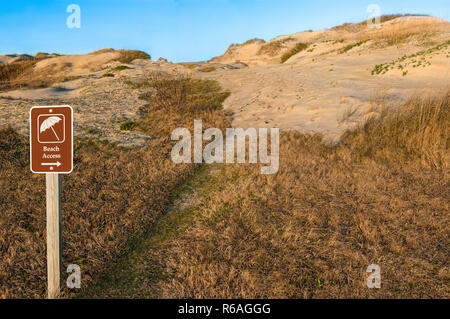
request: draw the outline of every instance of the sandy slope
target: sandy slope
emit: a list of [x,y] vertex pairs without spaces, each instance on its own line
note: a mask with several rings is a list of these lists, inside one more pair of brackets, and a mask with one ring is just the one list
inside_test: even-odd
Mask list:
[[[421,49],[412,47],[407,49],[387,48],[378,50],[365,48],[344,54],[332,53],[313,59],[307,55],[293,59],[285,64],[258,66],[236,70],[221,70],[206,76],[215,79],[233,93],[225,102],[225,107],[234,111],[233,125],[241,127],[264,126],[279,127],[285,129],[299,129],[305,131],[319,131],[334,140],[349,124],[360,120],[370,106],[372,99],[383,92],[393,99],[404,99],[417,91],[433,91],[437,88],[450,84],[450,61],[446,56],[446,52],[435,53],[431,59],[433,64],[417,68],[407,67],[408,74],[403,77],[403,70],[394,69],[382,75],[370,75],[375,65],[391,61],[403,55],[418,51]],[[347,111],[354,113],[343,123],[339,123],[340,118]]]
[[[417,43],[413,35],[408,42],[395,45],[383,45],[379,38],[364,37],[366,30],[353,33],[346,31],[324,30],[316,32],[308,32],[276,38],[272,41],[293,37],[302,42],[309,43],[309,49],[292,56],[286,63],[280,65],[279,58],[288,48],[284,49],[275,57],[253,55],[263,43],[253,42],[211,60],[212,63],[229,62],[236,59],[251,66],[237,70],[222,69],[201,76],[216,79],[233,94],[225,101],[225,107],[234,111],[233,126],[246,127],[259,127],[264,126],[322,132],[329,139],[336,140],[343,130],[362,119],[377,96],[385,95],[389,99],[395,100],[404,99],[414,93],[421,93],[447,87],[450,83],[450,48],[448,44],[437,50],[393,64],[393,69],[383,74],[372,74],[375,65],[391,62],[405,55],[409,56],[426,48],[435,47],[435,43],[446,43],[450,38],[450,26],[439,19],[420,17],[408,17],[387,21],[382,28],[383,32],[397,32],[412,27],[416,29],[432,27],[439,31],[431,34],[425,43]],[[359,43],[358,39],[369,40],[341,54],[341,50],[348,45]],[[351,115],[342,121],[343,114]],[[415,67],[419,60],[426,61]],[[343,39],[342,42],[330,39]],[[400,63],[404,68],[398,69]]]

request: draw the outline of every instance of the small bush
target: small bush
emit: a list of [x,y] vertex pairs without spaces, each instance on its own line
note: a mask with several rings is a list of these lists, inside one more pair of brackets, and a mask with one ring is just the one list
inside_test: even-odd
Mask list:
[[135,122],[131,121],[125,121],[127,122],[123,122],[120,126],[120,130],[123,131],[127,131],[131,130],[135,127],[136,127],[137,124]]
[[115,75],[111,73],[106,73],[102,75],[101,78],[111,77],[115,77]]

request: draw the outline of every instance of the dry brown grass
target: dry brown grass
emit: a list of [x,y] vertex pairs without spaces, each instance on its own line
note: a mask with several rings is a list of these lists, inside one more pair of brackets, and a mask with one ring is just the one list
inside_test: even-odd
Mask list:
[[13,88],[16,86],[16,79],[25,73],[29,71],[29,69],[33,67],[35,63],[32,61],[20,61],[22,62],[17,62],[9,64],[0,65],[0,89],[5,90]]
[[[152,250],[165,267],[168,280],[160,280],[159,285],[164,297],[173,298],[444,298],[450,297],[448,254],[450,179],[447,163],[431,160],[441,152],[448,154],[449,93],[437,98],[410,100],[405,106],[408,111],[385,115],[344,136],[341,145],[326,146],[319,135],[310,136],[294,132],[283,132],[280,142],[280,168],[278,174],[271,176],[260,175],[259,167],[252,165],[236,165],[216,166],[219,172],[207,188],[207,196],[197,198],[193,224],[184,235],[159,245]],[[380,265],[382,277],[381,289],[367,289],[366,284],[366,267],[373,263]],[[362,151],[376,145],[377,150]],[[393,156],[410,152],[409,156]]]
[[65,78],[64,71],[72,65],[66,64],[59,65],[55,64],[51,64],[47,67],[38,71],[35,70],[36,63],[48,57],[44,57],[42,58],[35,58],[24,60],[20,60],[4,65],[0,65],[0,90],[28,89],[47,87],[53,84],[64,80]]
[[[219,85],[212,81],[192,81],[187,78],[178,79],[172,78],[163,84],[163,79],[157,75],[149,85],[156,95],[151,100],[151,106],[145,110],[139,125],[153,137],[148,146],[140,149],[124,150],[109,144],[80,140],[76,141],[73,173],[63,177],[62,211],[63,217],[63,263],[65,267],[72,263],[80,264],[83,274],[83,285],[92,285],[107,272],[113,261],[123,253],[133,248],[133,244],[164,212],[177,185],[193,174],[198,165],[174,165],[170,159],[172,143],[169,133],[176,127],[183,126],[187,112],[177,104],[184,102],[189,110],[193,111],[197,119],[202,119],[208,125],[226,125],[227,117],[218,107],[206,108],[203,104],[196,106],[190,104],[205,100],[214,102],[213,96],[224,98]],[[15,297],[36,298],[45,296],[46,286],[45,231],[45,176],[30,174],[28,140],[11,129],[0,129],[0,298],[10,298]],[[166,96],[165,84],[181,90],[180,94]]]
[[[83,282],[89,284],[107,269],[109,263],[127,247],[127,240],[141,232],[163,212],[171,191],[176,185],[193,172],[194,167],[176,166],[166,159],[168,150],[155,142],[149,145],[158,152],[140,150],[122,151],[112,146],[78,141],[75,150],[75,171],[63,178],[62,210],[63,214],[63,266],[73,263],[80,265],[84,275]],[[1,215],[0,232],[0,298],[37,298],[45,296],[46,286],[45,232],[45,178],[41,175],[34,175],[29,172],[28,140],[9,129],[0,131],[0,187],[1,191],[0,202]]]
[[340,32],[338,36],[350,41],[359,42],[365,42],[371,40],[371,44],[376,47],[381,48],[388,46],[412,45],[427,46],[437,44],[437,42],[442,42],[442,39],[434,39],[441,34],[450,32],[450,24],[447,22],[441,22],[431,19],[414,19],[398,22],[390,22],[390,21],[400,17],[417,16],[422,16],[409,14],[401,15],[396,15],[385,15],[380,17],[381,23],[389,22],[390,23],[384,24],[379,28],[367,28],[367,21],[356,23],[347,23],[331,29],[338,31],[345,31],[344,33]]
[[350,151],[354,160],[359,161],[367,157],[388,163],[405,163],[409,161],[418,161],[430,169],[446,169],[448,165],[448,157],[449,135],[448,129],[450,121],[450,90],[439,96],[425,97],[418,95],[414,96],[401,107],[389,106],[382,102],[377,105],[377,109],[371,111],[375,111],[380,116],[373,116],[357,128],[344,134],[342,142]]
[[41,76],[35,76],[33,70],[36,63],[36,59],[32,59],[28,60],[23,60],[17,61],[4,65],[0,65],[0,90],[7,90],[23,88],[33,88],[46,86],[48,84],[54,82],[45,79]]
[[[174,127],[181,127],[192,128],[194,119],[202,119],[206,124],[212,127],[224,128],[229,123],[225,116],[218,116],[221,111],[223,101],[229,96],[229,92],[222,91],[218,82],[211,80],[204,80],[192,79],[187,75],[172,76],[160,73],[154,73],[149,76],[147,82],[148,92],[142,94],[141,98],[149,102],[148,106],[141,109],[143,116],[138,123],[139,127],[151,136],[169,136]],[[162,121],[166,124],[161,125]]]
[[[217,165],[195,199],[189,202],[189,226],[181,225],[185,230],[167,240],[154,243],[152,259],[165,267],[157,286],[163,297],[202,298],[344,298],[446,298],[450,297],[448,254],[450,180],[448,166],[449,91],[438,97],[422,98],[414,97],[399,109],[386,109],[382,97],[376,98],[379,116],[343,136],[340,145],[331,146],[323,143],[321,136],[283,131],[280,141],[280,169],[276,175],[261,175],[258,165]],[[219,108],[226,95],[215,82],[156,74],[138,88],[149,90],[141,97],[149,101],[137,126],[154,138],[147,149],[126,150],[87,141],[77,141],[74,173],[63,179],[63,213],[64,265],[77,262],[83,270],[83,285],[95,286],[122,253],[133,249],[141,233],[148,230],[165,211],[177,186],[191,176],[197,166],[175,165],[170,161],[171,142],[169,134],[176,127],[187,127],[192,131],[193,119],[202,119],[205,127],[230,127],[229,118]],[[45,292],[45,233],[44,178],[28,172],[28,141],[10,129],[0,130],[0,297],[42,297]],[[365,286],[367,266],[373,263],[381,265],[382,289],[369,289]]]

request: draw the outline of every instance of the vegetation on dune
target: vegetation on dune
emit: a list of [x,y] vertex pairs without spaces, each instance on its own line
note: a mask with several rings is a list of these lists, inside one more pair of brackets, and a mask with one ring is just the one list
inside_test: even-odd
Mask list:
[[167,112],[174,111],[179,114],[186,115],[185,113],[189,113],[208,110],[216,110],[220,108],[223,101],[229,94],[228,92],[222,92],[217,81],[211,80],[203,80],[193,79],[188,76],[172,76],[161,73],[152,73],[144,84],[149,90],[141,95],[141,98],[150,102],[149,107],[154,110],[163,110]]
[[[333,146],[325,144],[320,135],[308,135],[295,132],[282,132],[280,139],[280,171],[272,176],[261,175],[258,165],[213,165],[208,172],[194,181],[197,185],[178,196],[171,210],[161,221],[137,254],[123,264],[137,276],[131,281],[121,267],[119,284],[96,287],[87,295],[97,297],[122,295],[138,297],[145,296],[172,298],[444,298],[450,294],[445,280],[448,276],[446,243],[448,230],[446,200],[448,196],[448,116],[450,96],[448,92],[438,97],[410,99],[399,111],[382,108],[383,99],[374,101],[380,108],[379,116],[344,134],[340,144]],[[382,289],[368,289],[365,285],[367,265],[379,264],[382,271]]]
[[242,46],[255,43],[265,43],[266,41],[262,39],[257,38],[253,38],[248,40],[243,43],[238,44],[236,43],[231,44],[229,47],[229,48],[233,47]]
[[63,80],[63,82],[74,81],[80,79],[84,78],[82,77],[84,76],[66,76]]
[[198,66],[197,65],[192,63],[188,63],[186,64],[182,64],[182,66],[188,69],[194,69]]
[[32,59],[20,60],[4,65],[0,65],[0,90],[10,90],[24,88],[36,88],[45,87],[52,84],[58,80],[56,78],[48,74],[35,74],[33,69],[38,60],[33,58]]
[[407,67],[410,66],[414,68],[421,67],[423,68],[431,65],[431,62],[426,58],[430,58],[434,53],[447,50],[447,49],[450,44],[450,40],[445,42],[444,42],[437,45],[428,49],[420,51],[410,55],[405,55],[395,60],[377,65],[376,64],[374,68],[371,72],[372,75],[384,74],[391,70],[393,70],[396,68],[402,70]]
[[267,54],[265,55],[273,56],[277,55],[281,50],[285,48],[285,43],[292,41],[295,41],[295,39],[291,37],[288,37],[283,39],[271,41],[263,45],[262,45],[257,54],[260,55]]
[[116,50],[112,48],[106,48],[102,49],[88,53],[91,54],[100,54],[112,52],[115,52]]
[[[155,73],[150,76],[146,82],[148,88],[147,92],[142,94],[140,98],[149,102],[149,104],[141,109],[143,115],[138,123],[139,128],[143,130],[150,136],[158,137],[162,135],[168,136],[174,127],[183,127],[192,128],[194,119],[201,119],[212,127],[223,128],[229,123],[225,114],[221,115],[222,103],[228,97],[230,93],[226,91],[222,91],[220,86],[217,81],[192,79],[188,76],[170,76],[166,74]],[[165,124],[161,124],[164,118]]]
[[133,129],[137,125],[136,122],[130,121],[126,121],[122,123],[121,122],[120,129],[122,131],[128,131]]
[[16,62],[4,65],[0,65],[0,89],[2,90],[15,88],[18,84],[16,80],[25,73],[29,71],[33,67],[35,63],[32,61],[19,61],[21,62]]
[[[366,27],[367,25],[367,20],[357,23],[346,23],[333,27],[332,30],[343,30],[356,32],[360,31],[362,27]],[[380,18],[380,22],[383,23],[400,17],[417,16],[426,16],[428,15],[420,14],[389,14],[385,15],[381,15]]]
[[212,66],[205,66],[205,67],[198,69],[198,71],[208,73],[208,72],[212,72],[216,70],[216,67]]
[[[388,46],[401,45],[413,42],[420,45],[427,46],[433,42],[433,37],[440,32],[446,32],[447,28],[446,23],[440,23],[437,21],[422,19],[411,19],[398,24],[394,24],[377,29],[378,28],[367,28],[367,20],[356,24],[351,23],[347,23],[333,28],[332,30],[349,32],[352,39],[358,42],[371,40],[372,46],[379,48]],[[404,15],[385,15],[380,17],[380,22],[383,23],[400,17],[415,16],[425,16],[423,15],[415,15],[408,14]]]
[[396,162],[400,164],[412,161],[420,162],[429,169],[446,169],[448,164],[448,145],[449,141],[448,128],[450,121],[450,90],[438,97],[426,97],[414,96],[401,107],[395,107],[379,106],[377,112],[380,116],[373,116],[357,128],[344,134],[342,144],[351,150],[352,160],[361,161],[368,158],[380,161],[387,164]]
[[120,54],[120,56],[117,60],[122,63],[128,64],[137,59],[151,60],[151,56],[148,54],[142,51],[134,50],[119,50]]
[[136,59],[143,59],[147,60],[151,59],[151,56],[147,53],[142,51],[136,50],[117,50],[110,48],[106,48],[104,49],[99,50],[89,53],[92,54],[100,54],[114,52],[119,52],[119,57],[117,58],[117,62],[118,61],[125,64],[129,64],[130,63]]
[[[382,23],[398,18],[402,17],[417,16],[428,16],[430,15],[422,14],[388,14],[386,15],[381,15],[380,18],[380,22]],[[360,25],[367,26],[367,20],[366,20],[359,23]]]
[[255,43],[265,43],[265,40],[258,38],[252,38],[254,39],[250,39],[243,43],[243,45],[245,45]]
[[282,55],[281,59],[281,63],[283,63],[293,56],[304,50],[308,47],[308,44],[302,43],[297,43],[295,46],[284,54]]
[[117,66],[113,68],[110,69],[111,72],[118,72],[123,70],[130,69],[128,66],[122,65],[118,65],[120,66]]
[[10,90],[26,88],[30,89],[33,88],[38,88],[47,87],[58,82],[63,81],[67,78],[63,73],[72,64],[66,63],[59,65],[55,64],[51,64],[45,68],[38,71],[34,70],[35,65],[40,61],[50,58],[50,57],[44,54],[38,55],[35,57],[30,57],[19,59],[11,63],[0,65],[0,90]]
[[[20,59],[8,64],[0,65],[0,90],[11,90],[25,88],[39,88],[51,86],[52,84],[63,81],[71,80],[71,78],[66,76],[66,70],[72,66],[70,63],[58,64],[56,63],[50,64],[45,68],[38,71],[34,70],[35,64],[44,59],[52,58],[53,56],[45,53],[41,53],[33,57]],[[116,59],[122,63],[130,63],[136,59],[150,59],[150,56],[146,53],[141,51],[123,50],[119,50],[120,56]],[[93,54],[97,54],[116,51],[112,49],[104,49],[91,53]],[[113,72],[124,70],[127,66],[119,66],[112,69]],[[113,77],[113,73],[108,73],[102,76],[105,77]]]
[[111,73],[105,73],[100,77],[102,78],[115,77],[115,75]]
[[364,40],[366,41],[360,41],[356,43],[350,44],[344,47],[340,50],[339,49],[339,54],[341,54],[345,53],[354,48],[357,47],[361,46],[363,44],[369,40]]

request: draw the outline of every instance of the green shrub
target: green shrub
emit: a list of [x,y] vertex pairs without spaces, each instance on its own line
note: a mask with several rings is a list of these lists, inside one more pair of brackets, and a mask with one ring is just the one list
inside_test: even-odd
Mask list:
[[124,131],[128,131],[134,128],[137,124],[135,122],[131,121],[125,121],[127,122],[123,122],[120,126],[120,130]]

